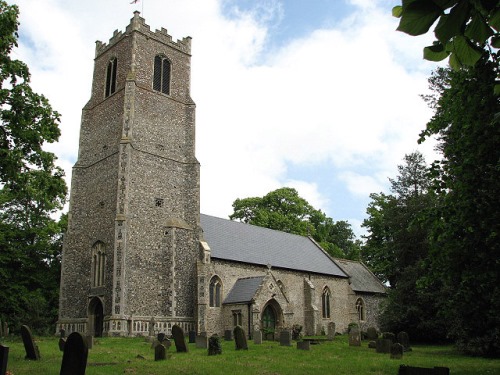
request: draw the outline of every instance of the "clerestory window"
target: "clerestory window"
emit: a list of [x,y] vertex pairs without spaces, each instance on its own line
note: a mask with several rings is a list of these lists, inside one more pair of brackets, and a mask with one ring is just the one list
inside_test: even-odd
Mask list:
[[170,94],[171,63],[165,56],[157,55],[154,60],[153,86],[153,90],[161,92],[168,95]]
[[105,97],[107,97],[114,93],[116,90],[116,85],[117,63],[117,58],[112,58],[109,62],[107,67],[106,76]]

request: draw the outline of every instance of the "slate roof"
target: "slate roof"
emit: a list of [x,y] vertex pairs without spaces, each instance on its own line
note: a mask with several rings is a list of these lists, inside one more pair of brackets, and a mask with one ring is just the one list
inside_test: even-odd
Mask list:
[[200,221],[204,237],[211,250],[211,258],[261,265],[271,265],[272,267],[316,273],[347,278],[346,273],[310,238],[229,220],[201,214]]
[[223,302],[225,304],[234,304],[250,302],[252,300],[261,284],[265,276],[254,277],[242,278],[237,280]]
[[355,292],[376,293],[383,294],[387,293],[386,288],[374,274],[361,262],[351,261],[343,259],[335,259],[339,264],[351,278],[351,287]]

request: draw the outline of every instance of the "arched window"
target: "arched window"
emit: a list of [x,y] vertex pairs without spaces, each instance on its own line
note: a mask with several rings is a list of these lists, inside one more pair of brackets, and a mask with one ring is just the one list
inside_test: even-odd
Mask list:
[[107,68],[106,75],[105,97],[107,97],[114,93],[116,90],[116,84],[117,64],[117,60],[118,59],[114,58],[109,61]]
[[365,319],[365,307],[364,302],[362,298],[358,298],[356,301],[356,309],[358,316],[359,321],[364,321]]
[[330,291],[328,287],[326,287],[323,289],[322,298],[322,317],[325,318],[330,318],[330,295],[331,295]]
[[153,86],[153,90],[161,92],[168,95],[170,94],[170,85],[171,65],[170,61],[166,58],[162,56],[157,55],[154,60]]
[[212,307],[220,307],[221,305],[222,293],[222,283],[219,277],[215,276],[210,280],[209,293],[209,306]]
[[94,244],[92,248],[92,286],[95,287],[104,286],[105,264],[105,246],[103,242],[99,241]]

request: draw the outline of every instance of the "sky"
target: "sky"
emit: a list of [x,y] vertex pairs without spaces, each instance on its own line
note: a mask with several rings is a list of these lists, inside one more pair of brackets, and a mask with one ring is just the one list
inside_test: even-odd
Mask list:
[[201,212],[226,219],[233,212],[232,205],[235,199],[262,196],[280,187],[292,187],[313,206],[335,220],[347,220],[358,235],[366,233],[361,224],[365,218],[370,193],[389,192],[389,178],[394,178],[405,154],[420,150],[429,163],[436,158],[432,141],[417,145],[418,135],[433,114],[421,97],[428,92],[427,80],[436,65],[422,60],[422,48],[432,43],[432,36],[411,37],[396,31],[398,20],[391,16],[391,8],[400,1],[374,0],[142,0],[130,5],[131,0],[12,0],[20,9],[19,46],[12,56],[27,63],[31,71],[32,88],[48,98],[53,108],[61,114],[61,136],[58,143],[45,147],[57,155],[59,165],[64,168],[69,187],[72,167],[77,158],[81,110],[90,97],[95,41],[109,42],[114,30],[124,31],[135,11],[139,10],[152,30],[166,28],[174,40],[192,36],[191,95],[196,104],[196,155],[201,165]]

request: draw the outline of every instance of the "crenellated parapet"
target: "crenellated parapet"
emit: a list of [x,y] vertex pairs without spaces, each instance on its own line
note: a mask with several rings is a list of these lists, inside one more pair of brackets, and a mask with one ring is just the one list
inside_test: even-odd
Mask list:
[[191,37],[185,37],[181,40],[173,41],[172,36],[168,34],[168,30],[162,27],[161,30],[151,31],[150,26],[145,23],[145,19],[140,16],[140,11],[135,11],[130,23],[126,28],[125,32],[115,30],[108,43],[104,43],[100,41],[96,41],[95,57],[99,56],[118,42],[123,38],[129,36],[132,32],[136,31],[145,35],[149,38],[153,38],[178,50],[187,54],[191,55]]

